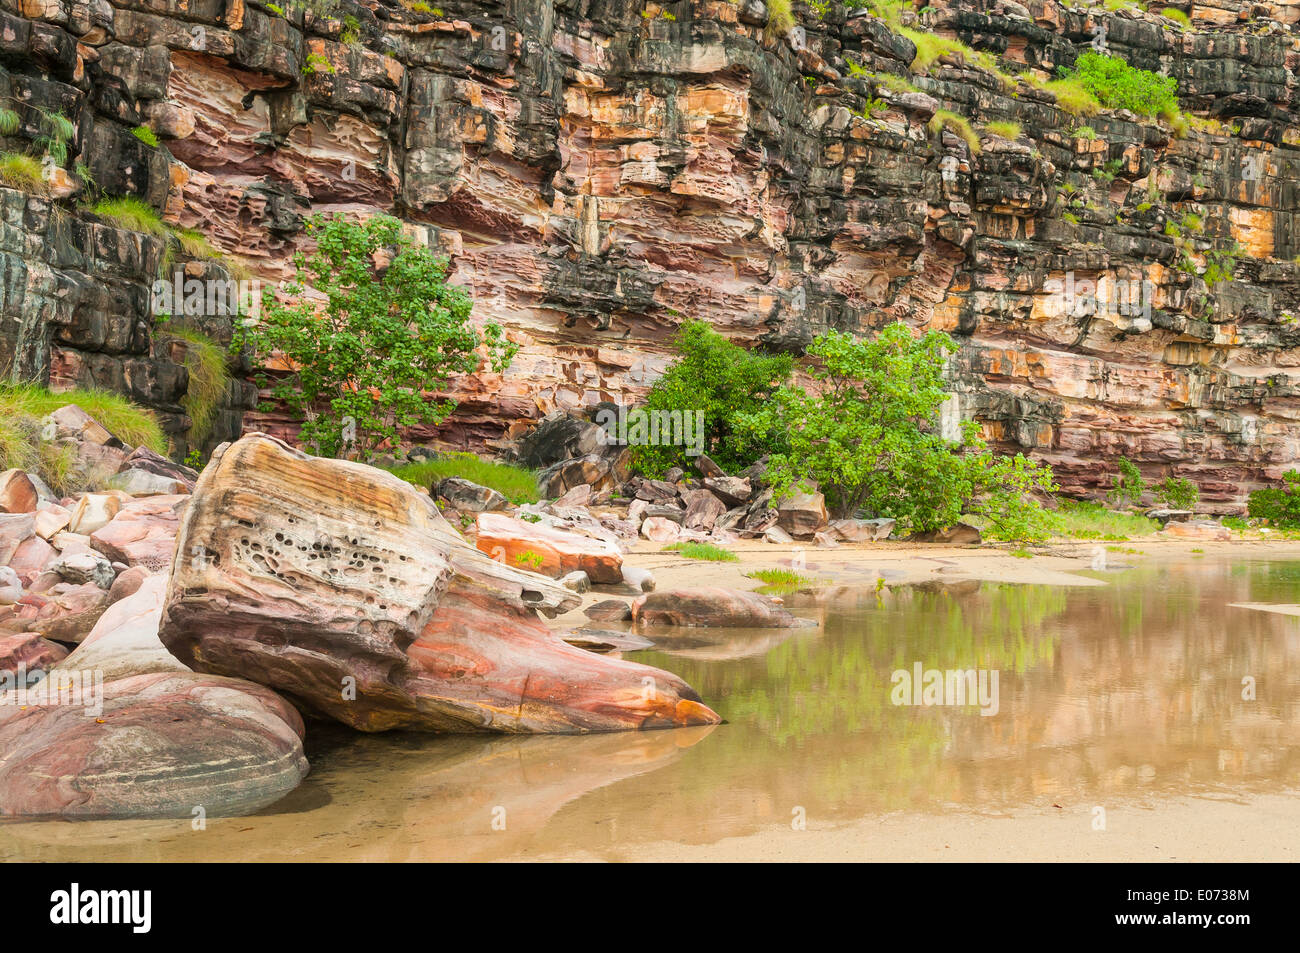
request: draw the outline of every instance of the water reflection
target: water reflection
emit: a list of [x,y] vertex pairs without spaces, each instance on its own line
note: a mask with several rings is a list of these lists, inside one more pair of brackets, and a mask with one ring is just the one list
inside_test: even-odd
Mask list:
[[[824,623],[819,629],[686,634],[629,656],[683,675],[728,721],[717,729],[565,738],[511,739],[363,736],[315,725],[309,752],[314,773],[296,794],[258,816],[211,822],[207,833],[190,832],[187,822],[35,823],[0,825],[0,858],[472,859],[581,851],[615,859],[637,842],[665,840],[700,844],[789,823],[793,806],[832,823],[902,809],[996,812],[1017,807],[1190,793],[1242,794],[1289,789],[1300,764],[1300,619],[1228,606],[1233,602],[1297,602],[1300,562],[1227,562],[1207,558],[1104,574],[1107,586],[1064,588],[968,582],[892,589],[840,587],[786,596],[789,606]],[[938,669],[996,669],[1000,674],[999,713],[983,718],[975,707],[901,707],[890,704],[891,672],[918,663]],[[1242,679],[1254,678],[1257,700],[1242,700]]]

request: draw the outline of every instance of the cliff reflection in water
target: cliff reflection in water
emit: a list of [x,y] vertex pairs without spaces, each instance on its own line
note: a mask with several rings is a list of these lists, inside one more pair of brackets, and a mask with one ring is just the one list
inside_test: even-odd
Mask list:
[[[713,729],[565,738],[446,738],[412,735],[366,736],[316,724],[308,731],[313,773],[295,794],[257,816],[209,823],[208,834],[191,833],[184,822],[0,825],[0,857],[48,858],[471,859],[583,851],[615,859],[628,844],[665,839],[700,844],[789,823],[793,807],[802,806],[811,821],[838,822],[895,810],[1002,810],[1200,793],[1238,794],[1287,790],[1300,770],[1300,618],[1230,607],[1233,602],[1300,602],[1300,562],[1222,562],[1200,559],[1097,574],[1105,586],[1068,588],[968,582],[902,587],[877,594],[868,587],[832,588],[787,597],[792,609],[823,621],[822,628],[775,632],[701,631],[655,634],[656,648],[630,656],[683,675],[728,722]],[[977,708],[895,706],[891,701],[891,672],[917,664],[936,669],[993,669],[999,671],[999,713],[983,718]],[[1257,700],[1242,700],[1242,679],[1255,678]],[[504,831],[492,828],[497,807],[504,809]]]

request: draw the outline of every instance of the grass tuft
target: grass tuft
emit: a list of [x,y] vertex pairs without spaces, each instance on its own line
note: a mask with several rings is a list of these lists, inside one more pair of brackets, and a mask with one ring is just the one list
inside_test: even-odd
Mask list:
[[471,453],[444,453],[436,458],[393,468],[392,472],[400,478],[425,489],[444,478],[457,477],[496,490],[513,504],[536,503],[540,498],[535,472],[522,467],[482,459]]
[[160,330],[161,336],[178,341],[184,346],[185,354],[182,361],[189,374],[188,389],[180,402],[191,420],[190,441],[194,446],[201,446],[211,432],[221,400],[228,389],[230,378],[225,349],[201,332],[185,328],[168,326]]
[[672,544],[663,548],[662,552],[678,552],[685,558],[709,561],[722,561],[731,562],[738,561],[738,556],[730,551],[709,543],[687,542]]

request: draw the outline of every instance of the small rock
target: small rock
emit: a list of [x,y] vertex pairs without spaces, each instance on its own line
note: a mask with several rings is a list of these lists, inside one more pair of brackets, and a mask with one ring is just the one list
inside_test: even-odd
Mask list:
[[674,484],[680,481],[685,474],[684,470],[678,467],[672,467],[663,474],[663,481]]
[[843,519],[832,521],[829,528],[836,538],[849,542],[866,542],[883,540],[890,536],[896,524],[896,520],[889,518],[877,519]]
[[610,599],[598,602],[588,607],[584,613],[589,620],[600,622],[615,622],[628,621],[632,619],[631,605],[621,600]]
[[977,528],[965,523],[960,522],[944,529],[912,534],[910,541],[921,542],[943,543],[953,545],[964,545],[979,544],[982,540],[982,535]]
[[726,472],[706,455],[700,454],[695,460],[695,466],[699,473],[704,477],[726,477]]
[[87,493],[82,496],[73,511],[69,526],[71,532],[88,536],[92,533],[108,524],[117,514],[121,507],[121,499],[115,495],[107,493]]
[[579,484],[566,492],[554,502],[553,506],[557,508],[566,507],[579,507],[588,505],[592,496],[592,487],[587,484]]
[[22,597],[24,592],[22,583],[16,571],[8,566],[0,567],[0,605],[12,605],[18,602]]
[[654,516],[644,519],[639,530],[641,536],[653,542],[668,543],[676,541],[681,535],[681,526],[677,523],[663,517]]
[[774,544],[783,545],[794,543],[794,538],[782,528],[774,525],[766,529],[763,533],[763,537],[766,542]]
[[615,651],[633,651],[651,647],[654,643],[650,640],[634,633],[595,629],[585,627],[563,633],[561,637],[566,643],[600,654],[604,654]]
[[584,593],[590,590],[591,586],[590,580],[586,572],[580,571],[574,571],[560,577],[558,581],[561,586],[571,591],[578,593]]
[[623,580],[624,584],[644,592],[654,591],[656,585],[654,577],[649,570],[637,567],[631,567],[625,564],[623,568]]
[[56,503],[46,502],[41,505],[34,518],[34,530],[36,534],[48,540],[65,529],[70,525],[72,514],[70,510]]
[[632,620],[639,625],[777,628],[791,628],[814,624],[794,616],[775,601],[759,593],[714,587],[706,588],[671,590],[646,594],[638,598],[632,605]]
[[[136,566],[120,570],[109,591],[110,600],[115,603],[136,593],[146,580],[150,579],[152,575],[144,566]],[[115,563],[114,568],[118,568]]]
[[816,532],[827,524],[828,515],[823,494],[819,492],[794,492],[779,502],[777,509],[777,522],[780,527],[795,537],[812,537]]
[[686,503],[686,510],[681,524],[686,528],[707,533],[712,530],[718,518],[726,512],[727,507],[720,499],[707,489],[686,490],[682,495]]
[[92,552],[80,552],[62,555],[48,566],[49,570],[57,573],[66,581],[76,584],[92,582],[101,589],[109,589],[114,583],[116,573],[109,561],[100,554]]
[[26,473],[19,469],[10,469],[0,473],[0,513],[30,513],[35,511],[39,502],[37,490]]
[[753,491],[749,481],[739,477],[724,476],[704,478],[703,485],[711,491],[730,507],[738,506],[748,501]]
[[141,497],[159,495],[172,495],[188,493],[190,489],[184,482],[140,468],[130,468],[119,472],[108,479],[105,486],[123,491],[134,497]]
[[466,512],[479,513],[504,509],[508,504],[506,498],[496,490],[476,484],[471,481],[455,477],[449,477],[441,480],[431,488],[430,495],[437,499],[443,499],[449,507]]

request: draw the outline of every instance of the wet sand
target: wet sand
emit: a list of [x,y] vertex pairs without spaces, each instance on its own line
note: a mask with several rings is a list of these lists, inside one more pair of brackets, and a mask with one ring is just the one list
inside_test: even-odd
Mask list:
[[[865,819],[837,827],[821,827],[810,818],[806,830],[779,829],[704,845],[688,845],[666,842],[636,846],[623,859],[650,862],[859,862],[863,861],[970,862],[1233,862],[1300,862],[1300,795],[1267,795],[1243,799],[1185,798],[1163,804],[1119,804],[1106,809],[1106,830],[1094,830],[1093,805],[998,816],[971,816],[959,814],[900,814]],[[566,855],[567,860],[593,859]]]

